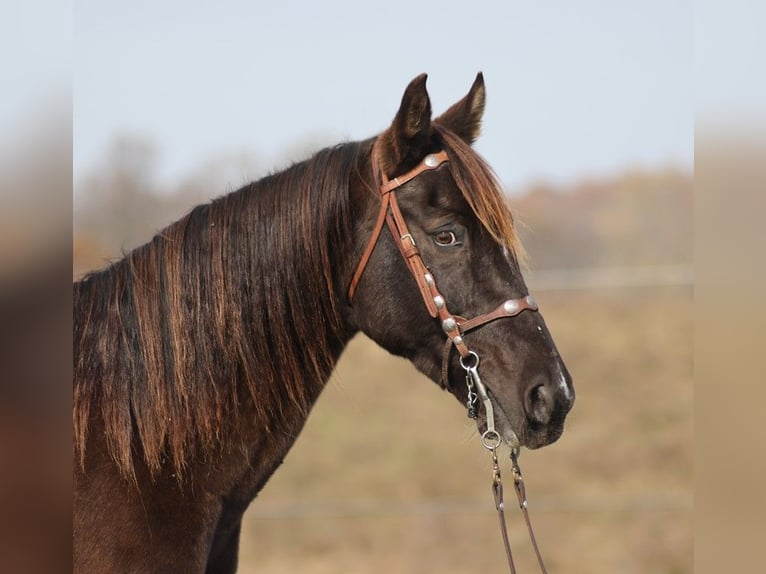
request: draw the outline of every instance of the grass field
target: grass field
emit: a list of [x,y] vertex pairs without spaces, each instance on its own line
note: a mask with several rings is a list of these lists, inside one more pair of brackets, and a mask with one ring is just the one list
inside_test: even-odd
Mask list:
[[[507,571],[490,489],[491,463],[461,405],[402,360],[389,355],[361,336],[349,346],[294,449],[248,511],[242,531],[240,573],[496,572]],[[548,293],[535,294],[575,382],[577,400],[561,440],[546,449],[523,452],[521,458],[535,531],[551,574],[648,573],[692,572],[693,391],[692,376],[692,296],[690,288]],[[521,515],[514,504],[507,460],[504,468],[510,537],[519,572],[537,572]]]

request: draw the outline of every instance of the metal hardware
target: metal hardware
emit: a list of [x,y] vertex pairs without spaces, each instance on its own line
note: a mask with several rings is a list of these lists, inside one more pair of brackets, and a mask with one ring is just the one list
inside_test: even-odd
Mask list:
[[503,309],[506,313],[511,314],[518,312],[519,308],[519,304],[517,300],[508,300],[503,303]]
[[493,451],[499,447],[502,442],[502,440],[499,434],[495,429],[491,430],[487,429],[482,435],[481,438],[482,445],[488,450]]
[[[462,368],[467,371],[473,368],[477,368],[479,363],[479,358],[477,354],[473,351],[469,351],[468,355],[465,357],[460,356],[459,361]],[[466,364],[466,358],[470,358],[473,364]]]
[[466,375],[467,394],[466,405],[468,418],[475,420],[478,418],[478,397],[475,391],[475,386],[470,375]]

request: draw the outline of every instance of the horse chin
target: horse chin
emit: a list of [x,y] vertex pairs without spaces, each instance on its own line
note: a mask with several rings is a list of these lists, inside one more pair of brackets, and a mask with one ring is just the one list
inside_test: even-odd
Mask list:
[[524,446],[532,450],[547,446],[553,443],[559,439],[563,433],[564,428],[562,424],[550,424],[543,428],[535,428],[536,424],[530,424],[529,429],[526,435]]
[[[493,405],[495,424],[496,429],[505,444],[512,448],[521,446],[525,446],[524,438],[524,425],[514,424],[500,404],[490,391],[488,396]],[[488,428],[486,417],[486,413],[482,411],[477,422],[480,435],[482,435]]]
[[[505,444],[512,448],[522,446],[531,450],[538,449],[551,444],[558,440],[563,433],[564,428],[563,421],[558,421],[543,425],[531,422],[522,415],[512,422],[502,405],[489,391],[495,415],[495,426]],[[480,434],[484,433],[487,429],[486,417],[483,412],[477,422]]]

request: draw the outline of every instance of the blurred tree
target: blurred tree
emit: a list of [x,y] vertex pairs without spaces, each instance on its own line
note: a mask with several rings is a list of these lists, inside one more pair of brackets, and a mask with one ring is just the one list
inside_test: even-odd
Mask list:
[[538,185],[525,194],[513,198],[511,203],[520,221],[519,228],[533,268],[544,269],[609,266],[661,265],[693,262],[693,181],[689,173],[671,170],[660,172],[628,172],[613,178],[583,182],[571,188],[555,189],[549,186]]
[[128,250],[148,239],[163,219],[159,207],[158,195],[154,180],[157,150],[153,144],[143,139],[128,136],[124,136],[115,140],[107,152],[105,164],[100,170],[86,178],[76,189],[74,215],[75,235],[86,233],[92,240],[99,242],[103,251],[112,255],[118,255],[121,250]]
[[101,168],[77,183],[74,203],[74,271],[77,273],[103,265],[108,259],[117,257],[149,240],[157,232],[183,215],[196,205],[233,190],[258,177],[257,162],[252,155],[241,151],[223,153],[212,158],[173,188],[160,185],[157,178],[158,150],[152,142],[144,138],[133,136],[120,136],[114,140],[105,155],[105,160]]
[[[692,228],[693,181],[689,173],[667,170],[659,172],[628,171],[616,177],[590,180],[562,188],[538,184],[511,199],[532,269],[559,269],[604,266],[625,266],[688,263],[692,261]],[[163,187],[157,180],[158,149],[151,142],[139,137],[125,136],[116,139],[108,150],[101,168],[79,183],[75,196],[74,231],[75,268],[78,272],[98,265],[149,240],[155,233],[200,203],[229,192],[264,175],[264,170],[255,153],[228,151],[212,157],[174,187]],[[327,143],[327,137],[314,136],[285,150],[283,168]]]

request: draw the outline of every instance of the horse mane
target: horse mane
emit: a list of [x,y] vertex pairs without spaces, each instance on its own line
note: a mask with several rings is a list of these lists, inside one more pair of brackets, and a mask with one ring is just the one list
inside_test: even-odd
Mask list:
[[[193,452],[210,455],[219,447],[237,448],[237,444],[225,444],[256,421],[242,420],[243,402],[253,405],[256,420],[265,433],[294,433],[289,421],[302,413],[304,419],[332,370],[347,337],[335,297],[346,289],[334,275],[340,254],[349,252],[353,226],[349,187],[353,177],[366,181],[358,172],[364,154],[369,153],[372,139],[323,149],[311,158],[196,208],[120,260],[74,284],[74,382],[73,415],[75,456],[84,469],[86,445],[95,419],[101,419],[107,450],[125,476],[134,477],[137,456],[143,460],[153,477],[169,459],[180,478]],[[449,171],[472,210],[494,239],[520,258],[523,254],[502,189],[491,169],[465,141],[435,122],[434,135],[450,157]]]
[[363,143],[348,143],[320,151],[311,158],[196,208],[149,241],[106,269],[88,275],[74,285],[74,451],[83,469],[91,418],[101,416],[108,451],[125,476],[134,476],[134,448],[154,476],[170,457],[179,477],[194,449],[209,453],[226,438],[225,430],[255,423],[240,420],[241,403],[250,401],[265,432],[291,432],[288,422],[295,411],[307,414],[333,367],[344,337],[335,295],[341,291],[332,272],[352,233],[348,185],[358,165]]

